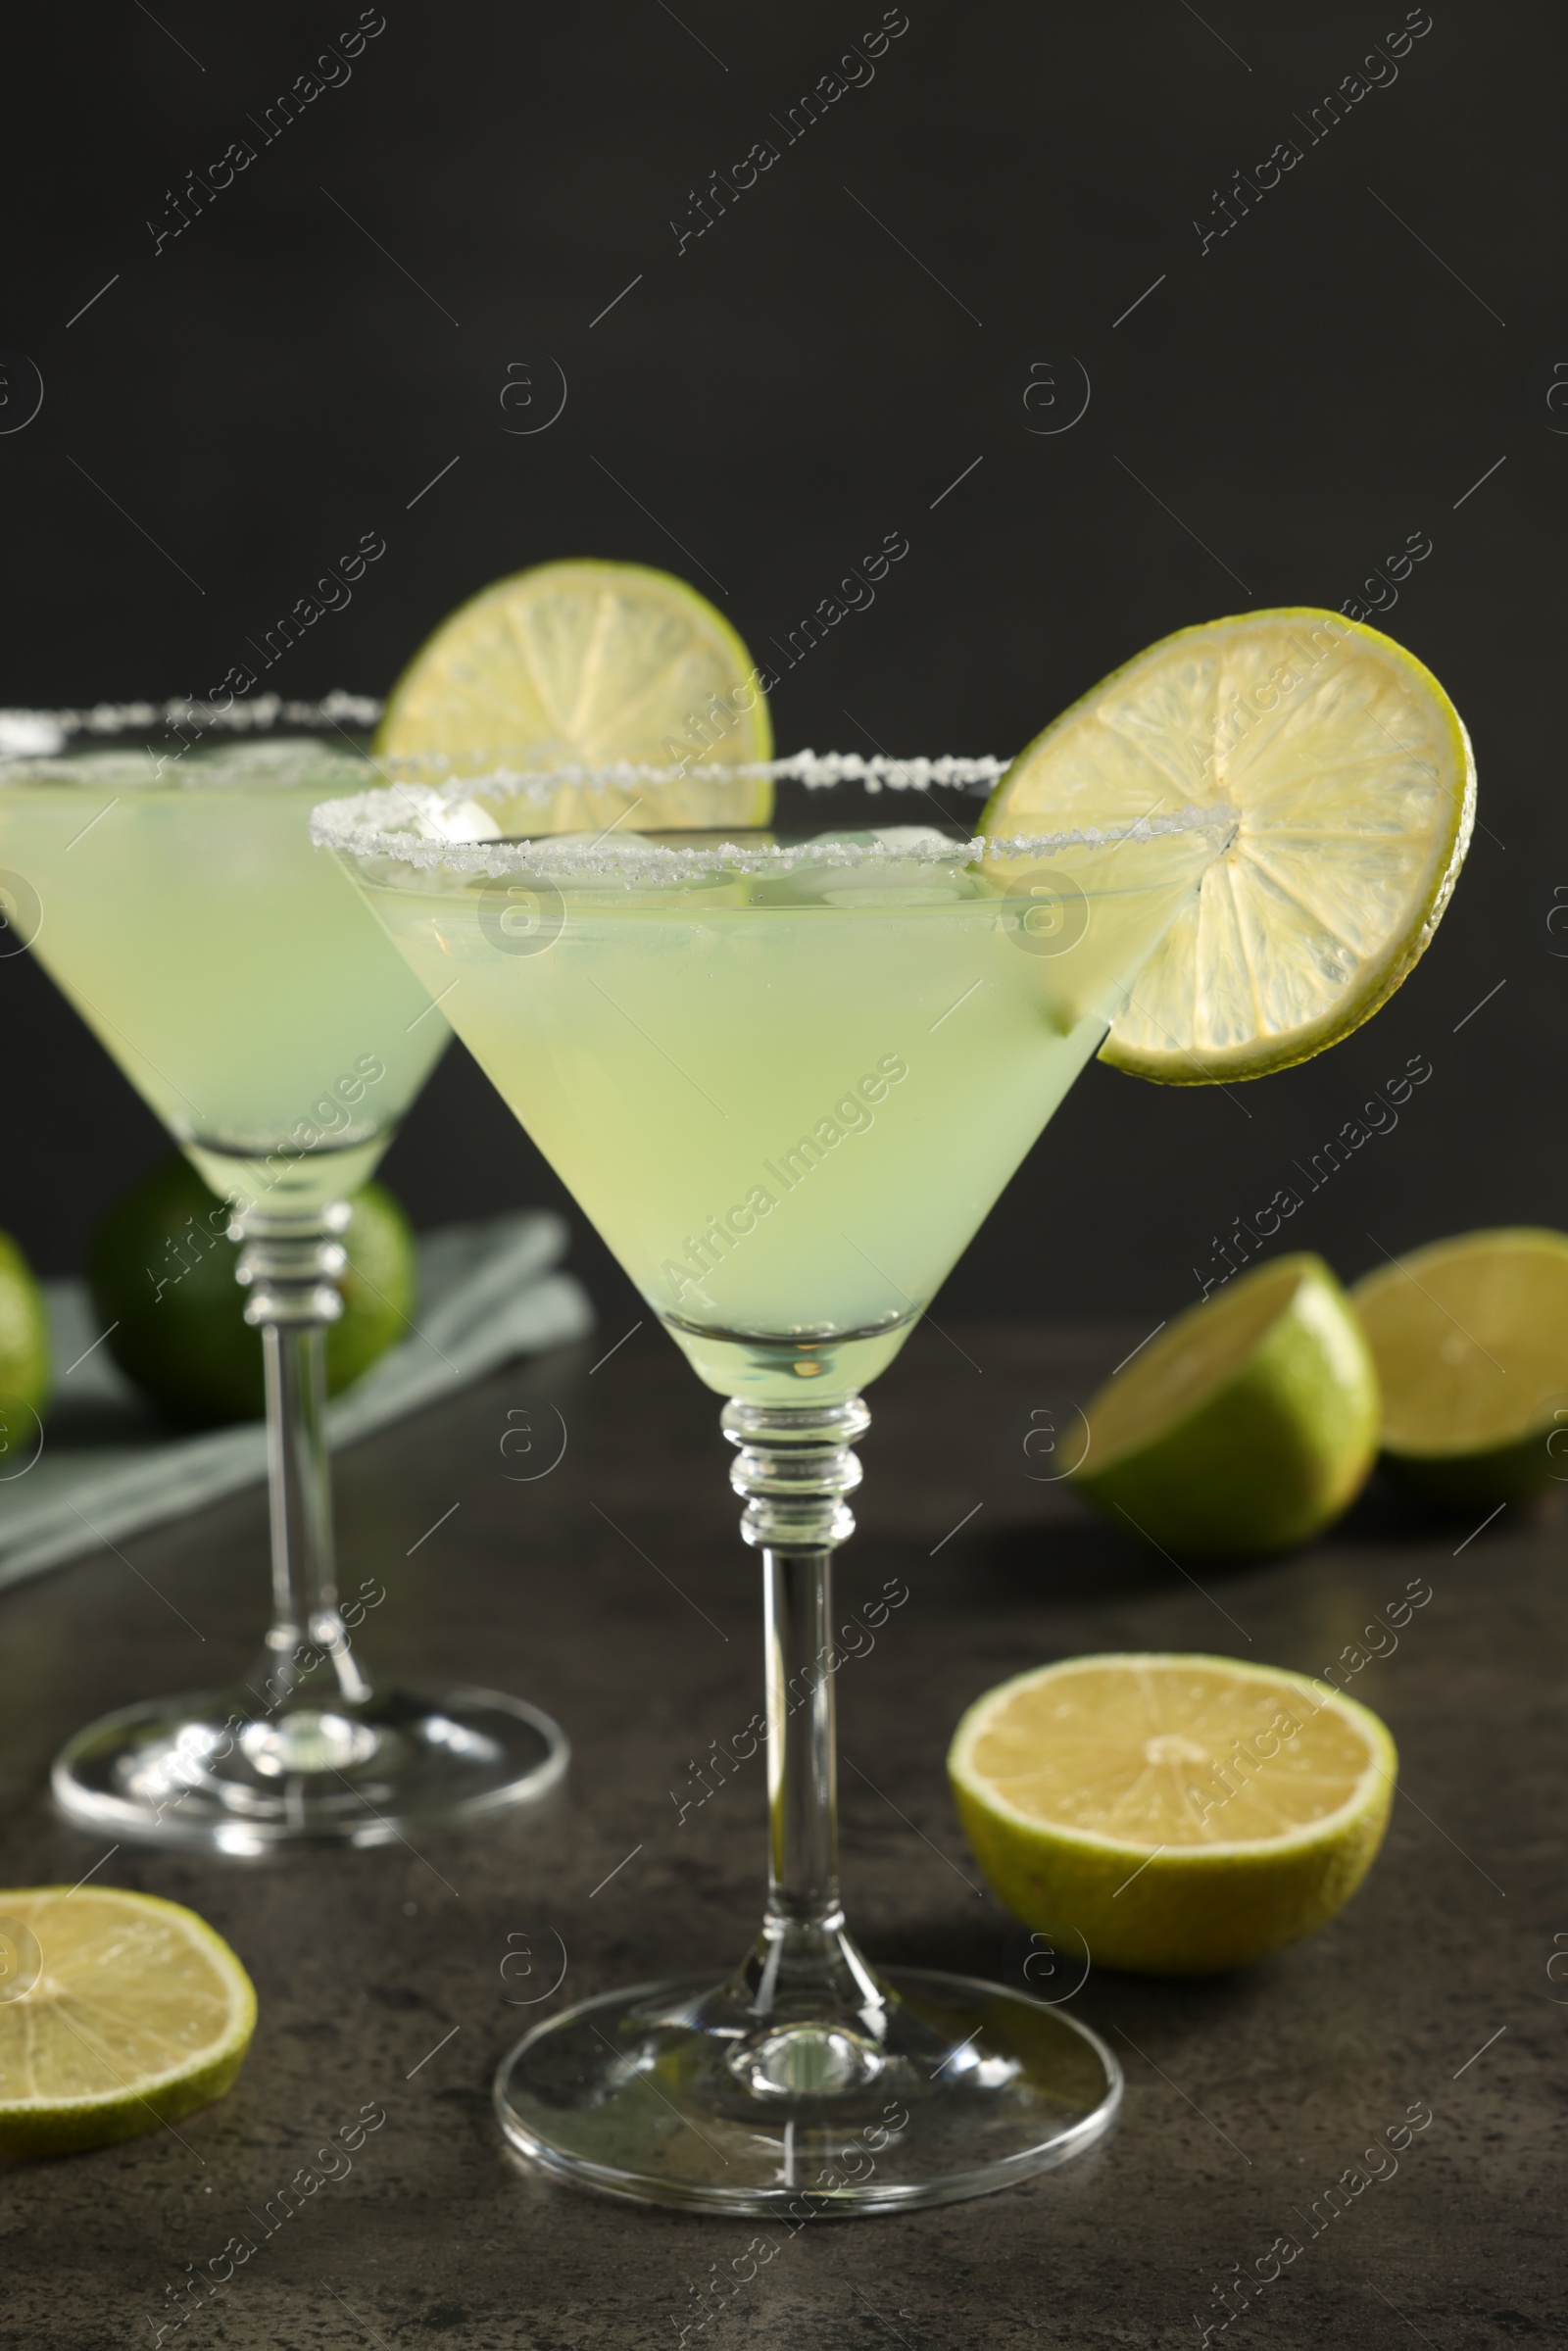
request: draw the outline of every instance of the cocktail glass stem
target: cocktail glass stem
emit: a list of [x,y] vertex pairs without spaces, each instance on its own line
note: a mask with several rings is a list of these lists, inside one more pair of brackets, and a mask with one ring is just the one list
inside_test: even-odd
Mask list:
[[[744,1540],[762,1551],[768,1791],[768,1890],[762,1930],[732,1986],[758,2019],[777,2026],[807,2019],[879,2039],[886,1996],[846,1929],[837,1875],[837,1766],[832,1555],[856,1524],[846,1498],[860,1484],[861,1466],[851,1445],[869,1427],[869,1410],[857,1396],[839,1403],[794,1407],[732,1399],[721,1416],[724,1433],[738,1448],[731,1483],[748,1503],[741,1523]],[[823,2074],[841,2077],[851,2049],[835,2030],[821,2046],[808,2046],[798,2033],[779,2045],[780,2089],[823,2086]]]
[[243,1245],[236,1277],[250,1290],[244,1315],[263,1335],[267,1398],[273,1613],[266,1643],[262,1685],[263,1716],[245,1732],[247,1753],[278,1770],[323,1770],[361,1757],[374,1739],[337,1709],[365,1702],[370,1687],[355,1658],[337,1600],[329,1465],[325,1429],[325,1331],[344,1311],[335,1281],[348,1262],[340,1238],[351,1211],[340,1203],[309,1214],[281,1215],[242,1210],[234,1228]]
[[261,1332],[265,1362],[273,1603],[263,1652],[239,1685],[133,1704],[85,1727],[60,1751],[51,1774],[56,1798],[71,1818],[97,1830],[160,1844],[254,1855],[311,1838],[375,1844],[402,1837],[405,1822],[431,1826],[545,1795],[565,1772],[568,1748],[559,1726],[528,1702],[483,1688],[372,1680],[356,1651],[336,1591],[329,1459],[325,1435],[325,1339],[344,1307],[335,1280],[346,1268],[347,1204],[280,1212],[246,1203],[228,1228],[241,1247],[237,1275],[248,1290],[245,1318]]
[[1101,2136],[1116,2111],[1122,2082],[1115,2058],[1088,2028],[1017,1990],[963,1975],[903,1966],[873,1971],[847,1931],[838,1886],[832,1554],[855,1528],[847,1498],[861,1480],[854,1444],[870,1424],[863,1401],[772,1404],[735,1397],[723,1408],[722,1429],[737,1449],[731,1481],[745,1499],[744,1538],[763,1553],[769,1867],[762,1930],[742,1964],[719,1982],[705,1974],[601,1993],[539,2022],[504,2059],[495,2082],[496,2113],[511,2143],[559,2177],[636,2200],[789,2220],[796,2229],[814,2212],[882,2212],[968,2197],[1050,2168]]

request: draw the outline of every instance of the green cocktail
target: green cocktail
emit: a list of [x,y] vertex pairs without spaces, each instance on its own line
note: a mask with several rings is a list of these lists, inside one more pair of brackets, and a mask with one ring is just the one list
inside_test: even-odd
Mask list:
[[514,782],[369,793],[318,810],[317,838],[336,849],[375,914],[725,1408],[747,1537],[765,1556],[771,1884],[762,1935],[738,1972],[592,2000],[538,2029],[502,2068],[496,2101],[508,2137],[560,2176],[640,2198],[748,2214],[820,2208],[877,2210],[969,2195],[1059,2161],[1107,2127],[1120,2093],[1116,2060],[1085,2028],[1004,1988],[921,1970],[872,1971],[847,1933],[836,1882],[830,1556],[854,1526],[845,1501],[860,1476],[851,1445],[870,1419],[858,1392],[886,1365],[1126,1000],[1129,987],[1235,830],[1228,807],[1123,828],[1123,836],[986,843],[908,826],[858,828],[809,839],[667,835],[528,838],[540,809]]
[[1192,890],[1224,828],[1104,849],[1068,841],[1045,858],[986,857],[927,827],[891,827],[797,846],[760,842],[728,852],[704,837],[547,849],[516,877],[418,875],[419,887],[380,887],[368,895],[388,932],[707,1383],[720,1394],[795,1403],[855,1394],[885,1367],[1121,1008],[1131,979]]
[[[632,566],[569,563],[502,580],[453,615],[404,673],[378,739],[399,784],[318,809],[313,829],[346,863],[372,909],[724,1405],[746,1540],[763,1552],[770,1874],[762,1932],[739,1969],[591,1998],[534,2029],[500,2068],[495,2103],[508,2138],[557,2176],[633,2199],[768,2217],[891,2210],[980,2193],[1060,2162],[1108,2127],[1121,2082],[1112,2053],[1057,2009],[995,1984],[923,1969],[873,1970],[847,1932],[836,1873],[832,1552],[851,1533],[865,1383],[881,1371],[1092,1052],[1161,1083],[1225,1083],[1290,1065],[1348,1033],[1400,982],[1430,938],[1461,864],[1475,798],[1468,739],[1440,687],[1402,648],[1328,613],[1267,611],[1180,632],[1102,680],[1011,761],[767,758],[762,669],[691,590]],[[858,787],[957,788],[995,782],[974,839],[879,824]],[[833,786],[827,812],[778,804],[769,835],[766,783]]]
[[450,1035],[443,1016],[309,837],[308,811],[323,791],[372,773],[363,758],[307,739],[187,746],[188,727],[173,740],[0,762],[0,901],[8,917],[215,1191],[229,1201],[249,1320],[261,1329],[267,1379],[274,1615],[262,1655],[235,1688],[133,1704],[76,1734],[55,1762],[54,1793],[72,1818],[120,1837],[249,1854],[309,1838],[384,1842],[413,1821],[433,1822],[543,1792],[564,1769],[565,1740],[546,1716],[503,1693],[388,1688],[372,1682],[337,1606],[324,1412],[323,1329],[343,1310],[336,1288],[348,1196],[368,1179]]
[[363,781],[364,761],[312,744],[237,745],[159,766],[143,752],[85,752],[72,759],[13,764],[0,787],[0,865],[25,877],[40,906],[32,951],[216,1192],[280,1209],[310,1211],[343,1199],[367,1181],[450,1035],[424,990],[382,947],[330,862],[307,855],[308,812],[325,790]]

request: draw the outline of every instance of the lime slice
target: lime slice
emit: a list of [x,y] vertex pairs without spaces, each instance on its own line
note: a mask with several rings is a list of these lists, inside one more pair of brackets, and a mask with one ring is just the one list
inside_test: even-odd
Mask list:
[[1015,1677],[983,1695],[961,1718],[947,1759],[954,1795],[971,1849],[1000,1900],[1075,1961],[1083,1943],[1093,1964],[1148,1973],[1198,1974],[1244,1965],[1318,1930],[1344,1905],[1367,1872],[1385,1833],[1398,1760],[1385,1725],[1365,1707],[1299,1674],[1218,1657],[1153,1654],[1073,1658]]
[[636,811],[641,831],[765,825],[773,808],[771,781],[709,777],[704,768],[765,760],[771,756],[771,728],[758,667],[730,624],[699,593],[669,574],[646,566],[585,560],[542,564],[493,584],[454,612],[416,654],[392,691],[375,739],[377,753],[435,777],[426,761],[448,761],[455,773],[633,763],[688,770],[677,783],[566,789],[527,822],[530,833],[600,829]]
[[1375,1270],[1354,1288],[1350,1298],[1372,1348],[1383,1393],[1382,1442],[1386,1465],[1404,1485],[1432,1499],[1466,1506],[1524,1500],[1568,1481],[1568,1236],[1547,1229],[1516,1228],[1475,1232],[1432,1245]]
[[256,2023],[256,1998],[250,1980],[235,1955],[203,1920],[179,1904],[123,1889],[79,1886],[0,1891],[0,2151],[24,2154],[58,2153],[119,2141],[159,2128],[222,2095],[238,2074]]
[[1371,1354],[1346,1294],[1323,1259],[1301,1252],[1257,1267],[1181,1316],[1095,1396],[1088,1407],[1089,1446],[1073,1482],[1109,1516],[1167,1550],[1224,1555],[1283,1549],[1306,1541],[1334,1519],[1357,1494],[1375,1460],[1380,1400]]
[[1404,979],[1429,943],[1455,882],[1472,831],[1476,781],[1468,735],[1443,689],[1416,659],[1380,632],[1324,611],[1264,611],[1184,630],[1142,653],[1057,719],[1013,761],[982,814],[981,831],[995,835],[1125,825],[1142,816],[1227,805],[1236,812],[1237,832],[1142,973],[1101,1054],[1122,1070],[1164,1083],[1227,1082],[1265,1074],[1313,1055],[1362,1024]]

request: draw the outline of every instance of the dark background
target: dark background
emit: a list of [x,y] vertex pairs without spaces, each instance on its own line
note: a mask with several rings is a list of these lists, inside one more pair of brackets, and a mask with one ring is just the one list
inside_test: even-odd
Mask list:
[[[1010,752],[1116,662],[1176,626],[1260,604],[1340,604],[1415,531],[1434,543],[1385,623],[1436,669],[1472,728],[1485,820],[1436,947],[1373,1025],[1314,1064],[1240,1090],[1160,1091],[1092,1066],[952,1280],[950,1311],[1159,1316],[1190,1301],[1231,1218],[1262,1204],[1413,1053],[1433,1066],[1399,1120],[1310,1197],[1278,1245],[1321,1248],[1348,1276],[1408,1245],[1489,1221],[1564,1221],[1555,1048],[1568,944],[1547,929],[1559,879],[1559,648],[1568,419],[1547,398],[1563,360],[1562,73],[1568,29],[1555,9],[1439,1],[1393,80],[1313,141],[1311,112],[1406,15],[1396,0],[1285,10],[1254,0],[1050,7],[909,5],[871,78],[788,144],[788,111],[882,15],[877,0],[763,11],[718,0],[563,9],[386,4],[351,73],[266,145],[256,120],[359,15],[353,4],[224,11],[163,1],[30,23],[13,52],[4,175],[9,267],[0,340],[42,371],[42,410],[1,437],[0,704],[42,707],[209,689],[363,531],[382,532],[388,553],[269,678],[288,695],[379,690],[446,611],[492,577],[547,558],[587,553],[661,563],[694,580],[763,655],[889,530],[911,542],[869,612],[846,619],[773,696],[779,747]],[[28,956],[0,961],[5,1120],[0,1214],[46,1272],[73,1268],[96,1214],[165,1145],[156,1125]],[[421,1225],[561,1195],[497,1098],[455,1044],[384,1167]],[[243,137],[257,160],[155,255],[172,192]],[[1215,193],[1288,138],[1303,159],[1223,238]],[[701,238],[692,196],[767,137],[781,157]],[[576,1254],[613,1316],[631,1294],[588,1235]],[[1054,415],[1021,398],[1036,364],[1057,387]],[[31,405],[15,362],[0,423]]]

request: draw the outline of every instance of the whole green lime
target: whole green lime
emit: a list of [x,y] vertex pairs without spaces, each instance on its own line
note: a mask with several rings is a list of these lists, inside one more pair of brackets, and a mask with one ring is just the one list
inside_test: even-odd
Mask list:
[[[189,1426],[215,1425],[258,1417],[266,1410],[261,1333],[244,1321],[246,1294],[235,1278],[240,1246],[228,1237],[230,1211],[180,1154],[175,1154],[130,1188],[106,1214],[90,1244],[86,1271],[95,1310],[108,1332],[107,1346],[122,1368],[171,1418]],[[342,1238],[350,1262],[339,1282],[346,1311],[326,1333],[327,1391],[337,1395],[407,1332],[416,1299],[414,1236],[402,1208],[384,1188],[372,1182],[353,1197],[351,1220]]]
[[0,1232],[0,1478],[19,1472],[30,1460],[38,1441],[38,1428],[51,1393],[51,1363],[46,1311],[40,1289],[20,1248],[9,1236]]

